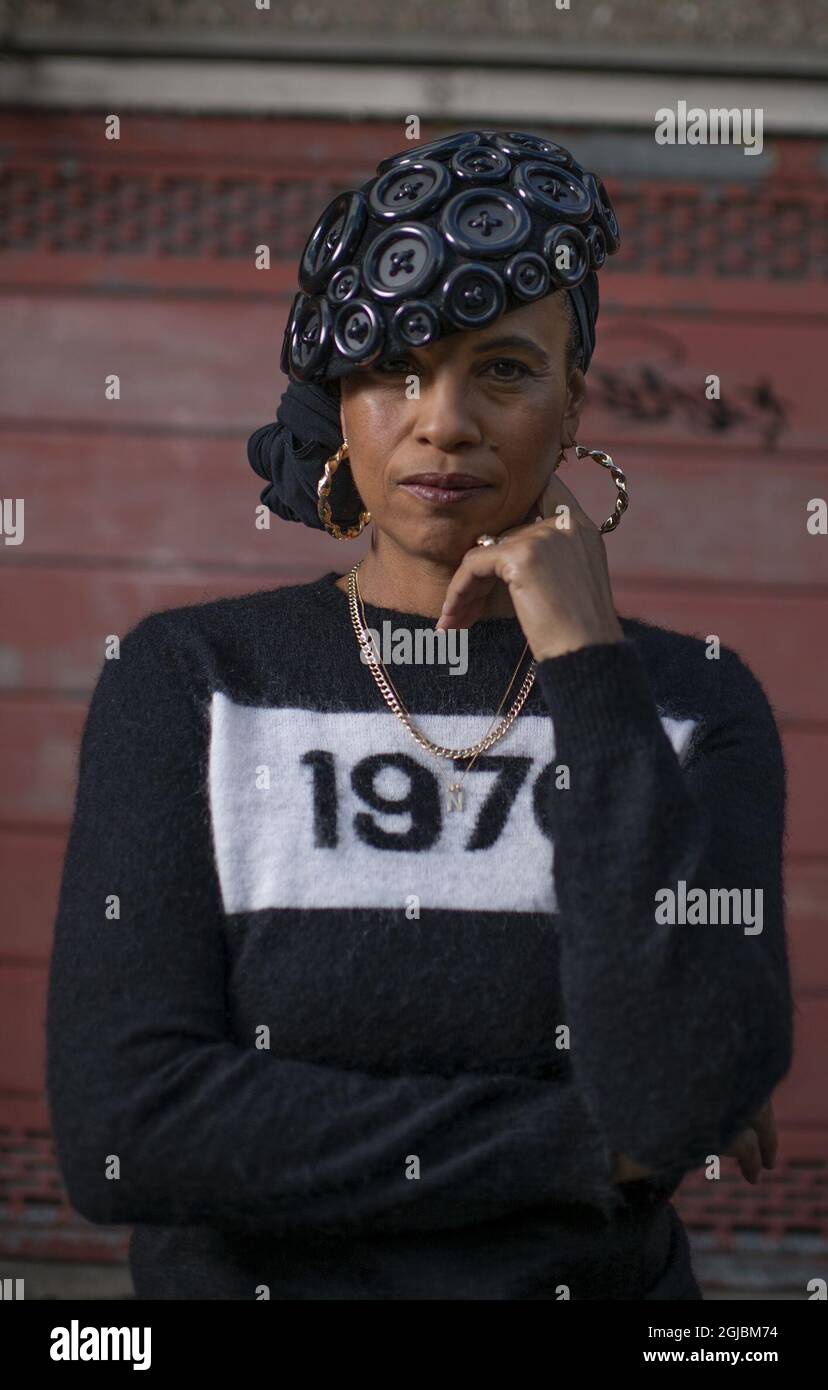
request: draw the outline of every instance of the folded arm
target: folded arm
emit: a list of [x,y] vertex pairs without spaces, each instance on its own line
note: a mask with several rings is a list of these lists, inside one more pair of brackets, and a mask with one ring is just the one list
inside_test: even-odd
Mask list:
[[[561,979],[570,1027],[572,1068],[625,1181],[624,1162],[646,1172],[677,1173],[703,1164],[709,1152],[722,1152],[764,1103],[791,1066],[792,1012],[783,901],[783,844],[786,791],[783,753],[774,717],[760,684],[736,654],[725,648],[718,664],[718,714],[706,723],[683,767],[661,722],[643,663],[632,641],[626,641],[592,646],[542,662],[537,674],[556,729],[556,760],[570,767],[570,787],[550,789],[561,941]],[[690,894],[702,888],[708,922],[661,923],[667,891]],[[761,902],[761,919],[754,924],[711,920],[714,889],[735,890],[751,916]]]
[[[83,734],[75,809],[63,872],[50,971],[47,1019],[47,1080],[54,1138],[70,1201],[89,1220],[116,1223],[206,1224],[255,1231],[392,1231],[440,1229],[496,1218],[543,1201],[586,1203],[608,1215],[620,1201],[611,1173],[611,1156],[574,1082],[479,1074],[378,1076],[290,1059],[236,1043],[227,1033],[225,944],[206,793],[208,718],[205,696],[161,615],[151,615],[126,635],[119,659],[105,663],[92,697]],[[412,1156],[419,1159],[420,1177],[409,1177]]]

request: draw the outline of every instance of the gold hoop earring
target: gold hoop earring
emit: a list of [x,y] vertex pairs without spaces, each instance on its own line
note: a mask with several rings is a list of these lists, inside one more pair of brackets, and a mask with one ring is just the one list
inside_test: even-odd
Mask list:
[[333,456],[326,460],[324,472],[317,486],[318,501],[317,506],[318,515],[326,531],[337,540],[348,540],[357,538],[365,527],[371,520],[371,513],[364,509],[360,512],[358,522],[354,527],[341,528],[333,517],[328,499],[331,489],[333,477],[340,464],[349,459],[349,448],[347,439],[343,438],[343,443]]
[[575,444],[574,446],[578,458],[590,457],[610,471],[618,491],[614,512],[599,528],[602,533],[608,532],[617,528],[621,517],[629,506],[629,496],[627,491],[625,474],[613,461],[610,455],[601,450],[591,449]]

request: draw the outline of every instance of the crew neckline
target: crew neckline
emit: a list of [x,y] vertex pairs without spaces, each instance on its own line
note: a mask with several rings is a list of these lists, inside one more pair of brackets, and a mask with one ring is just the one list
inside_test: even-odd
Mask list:
[[[332,569],[310,585],[315,597],[329,608],[336,609],[350,617],[350,612],[348,595],[337,587],[336,581],[345,576]],[[437,620],[433,616],[405,610],[400,610],[363,601],[362,605],[366,618],[380,621],[415,622],[434,628]],[[478,619],[468,631],[478,630],[501,633],[513,631],[520,626],[518,616],[489,616]],[[367,625],[375,626],[373,621]]]

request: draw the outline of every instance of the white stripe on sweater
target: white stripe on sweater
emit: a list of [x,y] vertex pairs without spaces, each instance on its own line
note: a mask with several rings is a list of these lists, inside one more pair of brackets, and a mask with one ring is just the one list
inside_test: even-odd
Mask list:
[[[389,712],[333,712],[236,704],[222,692],[214,692],[211,711],[209,790],[215,853],[225,913],[232,914],[271,908],[384,908],[399,911],[401,923],[411,894],[422,908],[555,912],[554,845],[542,831],[534,805],[533,790],[541,771],[556,760],[552,718],[522,715],[486,756],[530,759],[527,776],[513,795],[505,787],[506,775],[489,768],[472,769],[463,781],[464,811],[447,810],[447,782],[462,774],[451,762],[426,754]],[[487,718],[477,715],[432,715],[416,717],[415,725],[435,742],[451,747],[470,746],[487,732]],[[687,753],[696,721],[659,716],[680,761]],[[484,846],[471,849],[472,837],[487,827]],[[402,767],[389,764],[400,753],[408,760]],[[500,801],[500,812],[491,823],[492,807]],[[403,803],[396,809],[382,806],[381,801]],[[414,847],[403,840],[418,835]]]

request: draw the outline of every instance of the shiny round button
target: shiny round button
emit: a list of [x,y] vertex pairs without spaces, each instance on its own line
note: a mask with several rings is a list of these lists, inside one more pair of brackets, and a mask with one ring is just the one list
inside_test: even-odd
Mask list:
[[420,347],[429,344],[440,336],[440,329],[438,315],[430,302],[423,300],[415,300],[399,306],[394,313],[392,324],[392,338],[401,345],[409,347]]
[[335,346],[341,355],[353,364],[366,364],[376,359],[382,350],[385,336],[384,325],[378,307],[366,299],[353,299],[341,307],[335,317],[333,334]]
[[471,262],[456,268],[450,273],[442,287],[441,300],[443,311],[451,322],[462,328],[474,328],[484,326],[499,316],[505,305],[505,291],[500,277],[494,269],[483,264]]
[[332,273],[350,260],[360,238],[368,216],[367,202],[362,192],[350,190],[335,197],[322,214],[307,241],[300,260],[299,283],[304,292],[314,293],[324,287]]
[[564,223],[549,229],[545,235],[543,245],[543,253],[549,266],[551,279],[558,287],[573,288],[581,283],[589,272],[590,264],[589,251],[584,237],[576,227]]
[[500,132],[493,135],[492,141],[504,154],[515,159],[526,158],[544,159],[568,168],[573,166],[575,161],[572,155],[565,147],[532,134],[517,132]]
[[585,239],[589,250],[591,267],[596,270],[604,264],[607,254],[606,239],[603,231],[600,226],[593,224],[585,231]]
[[520,200],[505,190],[468,188],[455,195],[445,206],[440,217],[440,228],[451,245],[466,255],[498,257],[521,249],[531,232],[531,217]]
[[329,356],[331,341],[331,310],[326,300],[319,296],[309,296],[299,305],[293,319],[289,340],[289,360],[292,375],[301,381],[311,381],[323,369]]
[[383,174],[389,169],[406,165],[413,161],[425,159],[446,159],[457,149],[480,143],[480,134],[475,131],[458,133],[423,145],[413,146],[411,150],[402,151],[381,160],[377,166],[377,174]]
[[481,145],[476,147],[466,148],[456,152],[450,160],[450,170],[457,178],[470,183],[493,183],[504,180],[511,171],[512,165],[511,160],[500,150],[490,145]]
[[362,264],[364,284],[372,294],[384,300],[392,300],[425,293],[442,270],[445,254],[443,243],[437,232],[428,224],[403,224],[392,226],[381,232],[369,246]]
[[549,289],[551,278],[549,268],[541,255],[530,251],[517,253],[505,266],[503,273],[509,288],[520,298],[526,301],[531,301],[542,297]]
[[614,254],[620,248],[620,231],[613,206],[603,182],[592,173],[585,173],[582,180],[593,198],[595,219],[604,233],[606,241],[606,250],[608,255]]
[[513,172],[512,183],[515,191],[529,207],[547,217],[553,217],[574,223],[586,222],[590,217],[593,209],[592,197],[585,184],[578,177],[561,166],[545,161],[525,161]]
[[369,208],[373,216],[380,220],[394,221],[407,217],[422,217],[443,201],[451,187],[451,177],[445,165],[432,160],[420,159],[399,168],[393,168],[377,179],[368,195]]
[[360,283],[360,272],[358,266],[350,264],[335,272],[329,281],[326,291],[326,297],[332,305],[337,306],[358,294]]
[[300,305],[310,297],[300,290],[295,295],[287,317],[283,337],[280,358],[280,369],[284,375],[288,375],[290,370],[290,341],[297,311]]

